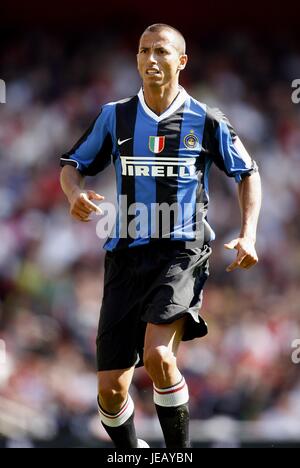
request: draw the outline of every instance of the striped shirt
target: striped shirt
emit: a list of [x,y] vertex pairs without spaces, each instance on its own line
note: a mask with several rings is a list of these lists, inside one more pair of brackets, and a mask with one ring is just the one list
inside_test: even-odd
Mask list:
[[83,175],[93,176],[102,171],[112,162],[115,168],[119,209],[114,228],[103,248],[110,251],[146,244],[156,239],[167,238],[172,240],[195,241],[204,235],[206,242],[214,239],[215,235],[206,218],[209,200],[208,177],[210,168],[213,162],[230,177],[234,177],[237,183],[257,170],[256,164],[250,157],[226,117],[217,109],[212,109],[192,98],[184,89],[180,88],[179,94],[170,106],[158,117],[146,104],[142,89],[132,98],[104,105],[92,125],[70,151],[61,157],[61,165],[72,164]]

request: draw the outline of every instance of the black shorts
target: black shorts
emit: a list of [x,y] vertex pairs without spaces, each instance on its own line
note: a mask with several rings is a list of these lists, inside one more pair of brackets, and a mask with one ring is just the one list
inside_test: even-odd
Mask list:
[[183,242],[176,241],[158,242],[135,248],[106,253],[105,260],[104,291],[99,323],[97,341],[97,364],[98,370],[109,370],[124,369],[134,366],[138,367],[143,365],[143,357],[144,339],[147,323],[160,324],[170,323],[187,314],[187,318],[182,341],[186,341],[207,335],[207,325],[198,313],[202,303],[203,286],[209,274],[209,266],[208,259],[212,251],[208,244],[201,248],[186,248]]

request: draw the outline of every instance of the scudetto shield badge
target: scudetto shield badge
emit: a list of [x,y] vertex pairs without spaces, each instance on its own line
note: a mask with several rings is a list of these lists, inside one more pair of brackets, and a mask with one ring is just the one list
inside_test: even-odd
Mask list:
[[165,146],[165,136],[150,136],[149,139],[149,149],[154,153],[158,153],[162,152]]

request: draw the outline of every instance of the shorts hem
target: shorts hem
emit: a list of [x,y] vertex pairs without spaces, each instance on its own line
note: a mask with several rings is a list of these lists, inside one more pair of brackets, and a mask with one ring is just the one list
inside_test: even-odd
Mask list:
[[156,325],[163,324],[170,324],[186,315],[192,318],[192,321],[190,320],[187,321],[186,328],[181,341],[188,341],[206,336],[208,333],[206,322],[203,319],[198,313],[199,308],[187,308],[183,306],[173,304],[168,306],[167,309],[170,308],[174,309],[176,307],[182,309],[170,317],[155,319],[149,315],[148,313],[146,317],[142,317],[141,320],[147,323],[151,323]]
[[140,364],[140,360],[139,359],[138,363],[136,359],[131,365],[125,365],[116,366],[112,364],[112,365],[97,366],[97,372],[107,371],[118,370],[125,370],[129,369],[133,367],[135,368],[139,367],[144,364]]

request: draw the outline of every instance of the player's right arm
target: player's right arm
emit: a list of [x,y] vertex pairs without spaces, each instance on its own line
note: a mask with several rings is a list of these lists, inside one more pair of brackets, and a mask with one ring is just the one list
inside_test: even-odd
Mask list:
[[88,222],[90,214],[93,212],[101,213],[100,208],[90,200],[102,200],[105,198],[91,190],[84,190],[84,178],[76,168],[70,165],[65,165],[62,169],[60,177],[60,181],[62,189],[68,199],[70,206],[70,214],[75,219],[84,222]]
[[89,221],[89,216],[93,211],[101,213],[100,208],[91,200],[104,200],[103,196],[98,194],[91,190],[84,190],[84,177],[87,175],[92,176],[104,170],[110,163],[113,150],[113,142],[114,114],[112,106],[104,106],[96,119],[85,133],[73,147],[70,151],[62,156],[60,161],[62,168],[60,179],[62,189],[66,196],[70,204],[70,215],[77,220],[86,222]]

